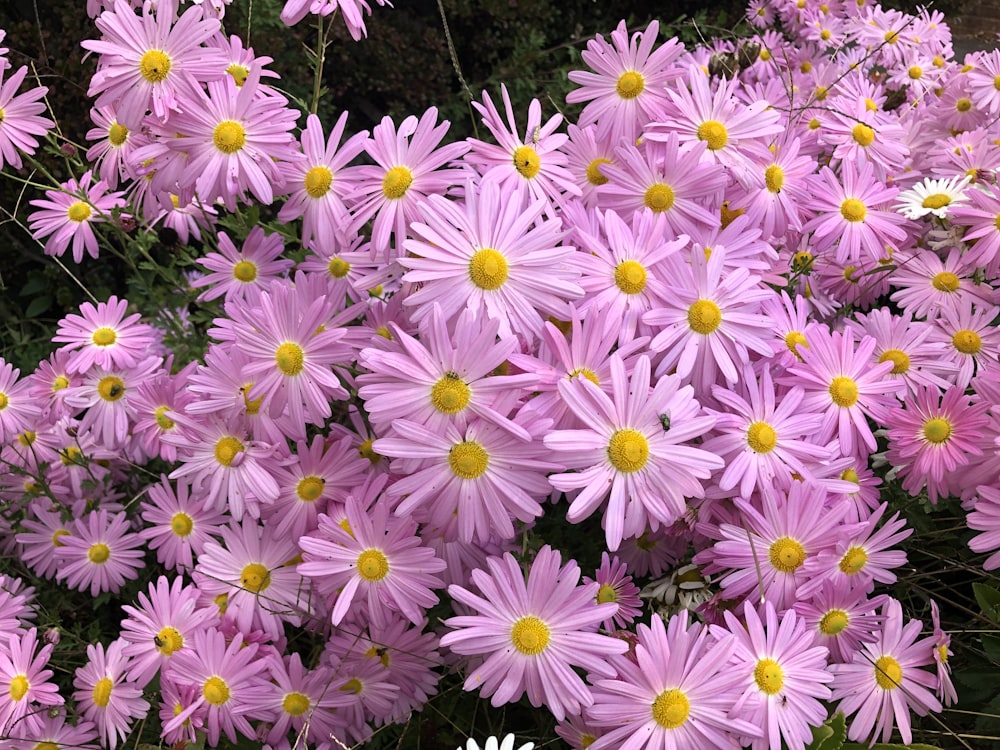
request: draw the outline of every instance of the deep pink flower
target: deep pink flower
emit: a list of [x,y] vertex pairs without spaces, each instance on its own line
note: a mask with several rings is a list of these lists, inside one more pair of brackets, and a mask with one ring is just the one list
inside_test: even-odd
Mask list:
[[48,707],[62,705],[64,701],[58,690],[58,686],[49,681],[55,672],[46,668],[55,645],[46,643],[36,654],[38,643],[38,631],[34,628],[5,633],[0,648],[0,731],[5,737],[15,732],[26,733],[37,732],[41,726],[40,706]]
[[88,664],[76,670],[73,684],[76,689],[72,695],[84,717],[95,723],[106,747],[115,750],[119,742],[129,734],[133,720],[144,718],[150,707],[149,703],[142,698],[142,688],[127,677],[129,660],[123,653],[124,641],[120,639],[112,642],[106,649],[101,643],[87,645]]
[[18,170],[23,165],[19,151],[30,155],[34,153],[38,145],[37,136],[44,136],[55,124],[47,118],[39,116],[46,108],[45,102],[38,101],[48,93],[48,88],[43,86],[34,88],[22,94],[16,94],[28,71],[27,66],[22,66],[4,83],[5,67],[2,63],[4,58],[0,58],[0,112],[4,113],[0,119],[0,168],[7,164]]
[[121,193],[108,193],[108,184],[102,180],[92,184],[93,174],[89,169],[78,182],[72,178],[62,185],[60,190],[46,190],[46,199],[31,200],[30,204],[38,209],[30,214],[28,219],[32,235],[36,240],[48,237],[45,246],[46,255],[62,256],[71,245],[74,263],[82,263],[85,250],[93,259],[98,257],[98,242],[92,226],[109,220],[111,211],[126,205]]

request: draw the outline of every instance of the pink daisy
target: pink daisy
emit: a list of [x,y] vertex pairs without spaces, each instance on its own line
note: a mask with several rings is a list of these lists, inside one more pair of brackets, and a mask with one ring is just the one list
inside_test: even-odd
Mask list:
[[465,308],[475,315],[500,320],[500,336],[518,334],[531,341],[540,334],[544,316],[552,315],[565,320],[568,300],[579,298],[584,293],[575,282],[580,273],[571,263],[576,249],[561,243],[563,231],[560,221],[541,219],[548,202],[542,198],[525,205],[518,195],[503,195],[497,183],[486,179],[478,185],[467,183],[464,205],[460,206],[438,195],[432,196],[423,204],[422,221],[413,223],[410,228],[419,239],[406,241],[406,250],[411,254],[398,260],[408,270],[401,280],[421,284],[419,289],[406,297],[404,304],[415,306],[411,318],[418,323],[432,313],[432,302],[438,302],[446,319],[453,320]]
[[973,265],[986,268],[989,277],[995,278],[1000,267],[1000,186],[985,184],[978,190],[972,190],[967,194],[968,204],[956,206],[951,215],[951,222],[967,230],[962,238],[967,244],[975,240],[965,251],[965,258]]
[[143,564],[143,539],[129,530],[129,519],[123,511],[110,517],[107,509],[93,511],[74,521],[70,534],[61,537],[55,554],[60,563],[57,572],[57,580],[64,580],[70,588],[82,591],[89,590],[92,598],[105,591],[116,592],[128,581],[136,579]]
[[882,742],[888,742],[895,723],[905,745],[912,742],[910,710],[922,716],[931,711],[940,712],[943,708],[932,692],[936,682],[935,674],[921,668],[933,663],[934,635],[918,640],[922,629],[922,622],[912,619],[905,623],[900,602],[890,598],[882,610],[885,618],[877,642],[864,644],[851,664],[836,664],[829,666],[835,677],[832,700],[839,701],[838,708],[849,717],[853,716],[847,736],[852,740],[865,742],[880,738]]
[[563,565],[560,554],[546,545],[540,550],[531,565],[526,582],[519,563],[509,553],[500,558],[488,557],[489,572],[479,569],[472,571],[472,582],[482,596],[454,584],[448,588],[451,597],[479,614],[453,617],[443,623],[453,629],[442,637],[440,644],[458,654],[480,657],[484,660],[467,675],[464,690],[479,690],[482,697],[490,697],[494,708],[517,700],[526,692],[533,707],[546,706],[559,721],[569,714],[576,714],[594,702],[592,694],[573,667],[584,669],[592,678],[614,676],[607,658],[627,651],[626,642],[592,632],[598,624],[615,613],[615,604],[594,604],[598,587],[597,583],[578,585],[581,571],[574,560]]
[[15,537],[17,543],[20,560],[31,569],[33,573],[41,578],[50,578],[54,576],[59,566],[59,560],[55,553],[64,543],[64,538],[71,535],[71,523],[63,522],[61,514],[55,510],[50,510],[51,503],[46,497],[34,501],[29,505],[24,518],[20,523],[21,530]]
[[294,266],[294,261],[280,258],[284,250],[284,241],[279,233],[266,234],[262,228],[255,226],[250,231],[239,250],[225,232],[218,232],[218,252],[207,253],[204,258],[199,258],[195,261],[210,272],[192,281],[191,288],[209,287],[198,296],[199,301],[212,300],[224,295],[227,301],[234,299],[246,300],[249,288],[258,291],[267,289],[272,279],[283,275]]
[[112,211],[126,205],[121,193],[108,193],[108,185],[103,180],[92,184],[93,174],[89,169],[78,182],[72,178],[62,184],[60,190],[46,190],[46,199],[33,200],[29,202],[38,209],[30,214],[28,219],[32,235],[36,240],[48,237],[44,250],[47,255],[62,256],[72,244],[73,261],[81,264],[85,250],[93,259],[98,257],[98,241],[92,226],[109,220]]
[[0,124],[0,169],[6,164],[18,169],[22,168],[22,161],[19,151],[30,155],[34,153],[38,145],[37,137],[45,135],[55,124],[47,118],[39,116],[46,108],[45,102],[38,101],[48,93],[48,88],[44,86],[33,88],[23,94],[15,95],[17,90],[21,85],[28,71],[27,66],[22,66],[4,83],[5,66],[0,63],[0,112],[4,112]]
[[559,393],[583,424],[586,429],[549,431],[543,441],[559,461],[580,472],[555,474],[548,479],[556,489],[565,492],[579,490],[567,510],[567,520],[576,524],[593,514],[604,501],[609,499],[602,522],[609,551],[616,551],[624,538],[640,536],[648,527],[670,526],[686,512],[686,498],[704,497],[704,480],[723,465],[721,458],[688,444],[710,430],[716,419],[704,415],[689,386],[682,386],[678,376],[663,376],[650,389],[650,362],[646,356],[640,356],[630,377],[620,357],[611,356],[611,397],[586,378],[559,381]]
[[100,643],[87,645],[87,664],[77,669],[73,682],[75,689],[73,696],[85,718],[95,723],[105,745],[112,750],[129,734],[133,720],[145,718],[150,706],[142,697],[142,688],[127,677],[129,661],[123,653],[125,642],[120,639],[112,642],[106,649]]
[[969,528],[981,532],[972,537],[968,543],[971,550],[977,553],[994,552],[983,563],[983,568],[988,571],[1000,568],[1000,551],[994,551],[1000,549],[1000,489],[986,485],[981,485],[976,488],[977,495],[972,510],[968,515],[966,521]]
[[87,160],[95,166],[101,178],[113,189],[118,187],[120,181],[133,178],[133,153],[136,148],[149,142],[148,136],[141,131],[133,132],[117,121],[114,110],[110,107],[93,107],[90,116],[96,127],[87,132],[86,137],[88,141],[98,141],[86,151]]
[[[74,724],[67,723],[66,710],[51,709],[40,714],[38,726],[25,733],[14,731],[10,746],[11,750],[34,750],[36,745],[50,743],[57,748],[73,748],[73,750],[100,750],[101,746],[97,732],[92,722],[80,719]],[[29,728],[25,725],[20,725],[24,730]]]
[[850,588],[827,581],[808,599],[800,599],[793,604],[795,610],[805,624],[807,629],[813,633],[814,642],[829,649],[831,663],[850,663],[864,643],[875,643],[883,618],[876,612],[887,600],[886,594],[869,598],[865,588],[861,587]]
[[80,421],[80,431],[89,431],[101,446],[110,449],[117,449],[125,443],[136,413],[130,399],[137,383],[153,377],[162,370],[162,361],[156,356],[141,361],[130,369],[118,368],[107,370],[95,366],[85,375],[81,384],[68,389],[65,398],[66,405],[77,411],[87,409]]
[[0,445],[13,441],[16,435],[36,426],[41,416],[41,412],[31,392],[33,386],[27,378],[18,382],[20,371],[0,358]]
[[176,491],[165,475],[161,475],[161,482],[148,486],[148,501],[143,501],[139,506],[142,519],[146,525],[138,533],[150,549],[156,550],[157,561],[169,570],[188,572],[193,568],[194,556],[201,553],[206,543],[219,533],[218,529],[225,517],[223,513],[213,508],[207,508],[204,500],[190,497],[190,487],[185,481],[177,482]]
[[897,254],[894,259],[896,267],[890,278],[890,284],[898,289],[891,295],[891,300],[917,317],[925,317],[930,320],[939,317],[944,309],[955,311],[960,304],[992,303],[997,298],[992,288],[980,285],[973,280],[977,269],[957,247],[950,250],[946,258],[942,258],[935,252],[915,248],[910,252]]
[[932,334],[932,339],[946,344],[947,360],[952,366],[951,372],[958,387],[965,388],[971,381],[975,372],[981,372],[985,362],[997,362],[997,353],[1000,349],[1000,328],[993,324],[1000,312],[1000,305],[976,305],[966,301],[953,308],[942,309],[940,316],[935,320],[936,328]]
[[934,651],[934,657],[937,667],[938,686],[937,691],[937,696],[946,707],[955,704],[958,699],[951,677],[951,667],[949,663],[949,657],[953,655],[950,646],[951,639],[949,634],[941,628],[939,607],[935,599],[930,599],[933,633],[935,638]]
[[600,585],[596,597],[597,604],[612,603],[618,604],[618,610],[602,623],[602,627],[608,632],[618,629],[625,629],[641,614],[643,606],[639,596],[639,589],[631,576],[627,574],[627,565],[616,556],[611,558],[606,551],[602,553],[601,566],[595,573],[595,579],[584,577],[583,582],[588,585],[592,580]]
[[586,718],[595,726],[606,730],[589,747],[595,750],[610,748],[629,748],[633,750],[675,750],[698,747],[734,750],[740,746],[736,735],[757,736],[761,732],[758,727],[730,714],[741,677],[729,663],[737,644],[735,637],[722,631],[714,638],[701,623],[690,623],[687,612],[670,618],[665,627],[663,618],[653,615],[649,625],[640,624],[637,629],[633,656],[614,660],[616,673],[612,679],[597,679],[592,690],[594,704],[586,710]]
[[45,668],[54,648],[54,644],[46,644],[36,653],[38,642],[38,631],[34,628],[24,631],[9,633],[4,637],[5,642],[0,647],[0,731],[6,737],[14,732],[28,734],[39,731],[41,706],[51,707],[63,704],[64,700],[59,694],[57,685],[49,681],[55,672]]

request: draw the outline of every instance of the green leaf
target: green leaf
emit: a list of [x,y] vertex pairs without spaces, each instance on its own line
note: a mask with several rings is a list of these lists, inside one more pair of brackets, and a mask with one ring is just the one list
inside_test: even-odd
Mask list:
[[990,659],[996,664],[1000,664],[1000,636],[994,635],[982,635],[981,640],[985,652]]
[[873,746],[872,750],[941,750],[940,748],[922,743],[916,743],[908,745],[892,743],[878,743]]
[[38,316],[47,311],[50,307],[52,303],[51,297],[47,295],[43,295],[34,298],[29,304],[24,313],[25,318],[33,318]]
[[978,582],[972,584],[974,596],[984,615],[994,621],[1000,621],[1000,591],[994,588]]
[[807,750],[842,750],[846,736],[846,717],[842,712],[838,712],[819,727],[812,727],[813,741],[807,746]]

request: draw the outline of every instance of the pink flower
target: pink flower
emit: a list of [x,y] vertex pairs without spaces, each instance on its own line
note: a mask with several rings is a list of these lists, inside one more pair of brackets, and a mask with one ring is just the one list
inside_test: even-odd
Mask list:
[[442,637],[440,644],[458,654],[482,657],[484,662],[469,672],[463,688],[468,691],[479,689],[481,697],[490,697],[494,708],[517,700],[526,692],[533,707],[546,706],[558,721],[594,703],[592,694],[573,667],[581,668],[594,677],[613,677],[607,657],[627,651],[626,642],[593,632],[593,628],[616,611],[613,604],[594,605],[598,584],[578,585],[581,571],[574,560],[562,565],[560,553],[546,546],[540,550],[531,565],[527,580],[516,560],[509,553],[500,558],[488,558],[489,573],[480,569],[472,570],[472,581],[482,597],[454,584],[448,588],[452,598],[480,614],[452,617],[443,623],[453,629]]
[[[600,585],[595,599],[597,604],[614,603],[618,605],[618,610],[602,623],[602,627],[609,632],[617,628],[626,629],[642,612],[643,606],[639,596],[639,590],[632,577],[626,573],[627,566],[616,557],[611,558],[606,551],[602,553],[601,567],[596,571],[594,581]],[[590,583],[592,579],[585,577],[583,583]]]
[[121,193],[108,193],[108,185],[103,180],[91,185],[93,174],[89,169],[78,182],[72,178],[62,185],[60,190],[46,190],[46,199],[33,200],[29,203],[39,209],[30,214],[28,220],[34,239],[49,238],[45,245],[45,254],[61,257],[72,244],[73,262],[81,263],[86,252],[93,258],[98,258],[98,243],[92,225],[108,221],[110,212],[126,205]]
[[131,728],[133,720],[145,718],[150,706],[142,697],[142,688],[127,677],[128,660],[123,653],[124,641],[120,639],[111,643],[106,650],[102,644],[87,645],[88,664],[77,669],[73,682],[75,689],[73,695],[84,717],[95,723],[105,745],[114,750],[120,740],[124,740]]
[[45,668],[54,648],[52,644],[43,645],[36,655],[38,643],[38,631],[34,627],[29,630],[6,633],[0,648],[0,730],[6,738],[13,732],[28,734],[36,732],[40,729],[40,706],[53,706],[62,705],[64,701],[55,684],[49,681],[55,672]]
[[18,382],[20,371],[0,357],[0,445],[13,441],[18,434],[35,427],[37,422],[41,417],[41,410],[30,392],[32,387],[28,378]]
[[285,249],[282,237],[277,233],[267,235],[262,228],[255,226],[250,231],[239,251],[225,232],[218,232],[218,252],[207,253],[204,258],[198,258],[196,262],[210,271],[191,283],[192,288],[210,287],[199,295],[198,301],[212,300],[224,295],[227,301],[232,299],[245,300],[251,287],[256,292],[267,288],[271,280],[284,274],[294,265],[294,261],[287,259],[279,259]]
[[[967,517],[967,524],[971,529],[981,532],[969,540],[969,546],[975,553],[985,553],[1000,549],[1000,489],[986,485],[980,485],[976,489],[978,495],[972,510]],[[985,560],[983,564],[984,569],[988,571],[1000,568],[1000,551],[996,551]]]
[[138,532],[149,548],[155,550],[158,562],[170,570],[189,572],[193,567],[194,556],[201,553],[206,543],[217,534],[225,515],[213,508],[206,508],[205,500],[192,498],[190,494],[190,485],[183,481],[178,482],[175,490],[165,475],[161,475],[160,484],[150,484],[148,488],[148,500],[140,504],[141,517],[146,525]]
[[141,316],[137,313],[125,316],[130,302],[112,295],[106,302],[99,302],[96,307],[91,302],[84,302],[80,307],[80,315],[70,314],[61,320],[53,341],[63,343],[62,351],[75,352],[66,363],[68,373],[83,373],[96,366],[106,370],[131,368],[147,358],[151,347],[156,339],[152,327],[138,322]]
[[39,116],[46,108],[45,103],[38,101],[48,93],[48,88],[43,86],[34,88],[22,94],[14,95],[27,74],[27,66],[21,67],[4,83],[5,68],[0,57],[0,112],[4,113],[0,121],[0,170],[7,164],[19,170],[22,166],[22,161],[19,151],[29,154],[33,154],[38,145],[37,136],[44,136],[55,124],[47,118]]
[[118,513],[109,518],[109,512],[103,509],[89,513],[72,524],[71,533],[62,537],[55,553],[58,560],[57,580],[65,580],[68,587],[82,591],[89,590],[92,598],[105,591],[116,592],[128,581],[136,579],[143,564],[143,540],[136,534],[129,531],[129,520],[124,512]]

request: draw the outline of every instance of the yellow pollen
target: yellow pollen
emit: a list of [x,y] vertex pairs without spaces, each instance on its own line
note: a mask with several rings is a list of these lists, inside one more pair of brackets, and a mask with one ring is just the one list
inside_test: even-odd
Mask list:
[[596,602],[600,604],[603,603],[612,603],[618,601],[617,593],[613,586],[606,584],[602,584],[599,588],[596,598]]
[[106,707],[110,701],[113,687],[113,682],[109,677],[104,677],[95,684],[92,691],[92,699],[94,704],[102,708]]
[[590,162],[586,169],[586,176],[589,183],[596,186],[605,184],[610,180],[600,170],[601,164],[610,164],[612,160],[602,157],[598,157]]
[[246,412],[246,414],[253,416],[258,414],[264,398],[263,395],[255,399],[250,399],[249,394],[254,384],[252,383],[246,383],[240,389],[242,394]]
[[956,110],[960,112],[966,112],[972,109],[972,104],[971,100],[965,97],[963,97],[956,100],[955,105]]
[[314,475],[308,475],[299,480],[296,486],[296,493],[300,500],[307,502],[315,502],[322,494],[325,487],[325,480],[321,477]]
[[51,536],[51,540],[54,547],[63,547],[65,544],[60,541],[61,537],[70,535],[70,532],[68,530],[60,528],[55,531]]
[[810,119],[807,125],[808,129],[813,130],[818,130],[822,125],[821,121],[817,118],[814,117]]
[[889,361],[893,362],[893,367],[890,374],[898,375],[906,373],[910,367],[910,358],[904,351],[897,349],[891,349],[885,351],[879,358],[879,363]]
[[244,283],[251,283],[257,278],[258,272],[257,266],[253,262],[246,260],[241,260],[234,265],[232,273],[233,277],[237,280]]
[[823,29],[820,34],[820,38],[824,41],[828,41],[832,36],[832,32],[828,29]]
[[672,188],[668,185],[663,183],[657,182],[648,187],[644,195],[644,205],[656,213],[661,213],[670,210],[674,204],[675,200],[675,194]]
[[767,453],[773,450],[777,444],[777,433],[771,425],[762,421],[755,421],[748,426],[747,433],[747,442],[751,449],[758,453]]
[[773,568],[782,573],[788,574],[792,573],[802,565],[807,557],[806,552],[802,544],[792,537],[785,536],[779,538],[772,542],[769,548],[769,560]]
[[801,359],[800,355],[798,354],[797,349],[800,345],[806,348],[809,348],[805,335],[799,331],[790,331],[784,338],[785,345],[792,354]]
[[340,691],[348,692],[357,695],[361,693],[364,689],[361,681],[357,678],[351,678],[346,681],[344,685],[340,687]]
[[982,340],[978,333],[969,329],[963,329],[955,332],[952,337],[952,342],[955,349],[964,354],[970,355],[974,355],[979,353],[982,347]]
[[389,668],[390,663],[389,648],[376,648],[375,646],[371,646],[365,653],[366,656],[370,658],[377,658],[384,667]]
[[[730,208],[729,201],[723,201],[720,207],[720,226],[724,229],[730,225],[734,220],[746,212],[746,208]],[[711,247],[705,247],[705,255],[707,260],[711,254]]]
[[300,716],[308,711],[311,705],[309,697],[304,694],[297,692],[290,692],[283,697],[282,706],[284,712],[292,716]]
[[548,626],[536,616],[528,615],[519,619],[512,625],[510,638],[515,648],[524,655],[534,656],[544,651],[548,646],[550,639],[550,632]]
[[232,120],[223,120],[215,126],[213,133],[213,142],[216,148],[221,152],[228,155],[233,154],[242,149],[246,142],[246,129],[239,123]]
[[284,342],[277,349],[275,353],[275,361],[280,371],[287,376],[293,377],[301,373],[304,367],[304,351],[299,344],[292,342]]
[[448,462],[453,473],[462,479],[470,480],[477,479],[487,470],[489,463],[489,456],[487,452],[477,441],[465,441],[454,445],[449,449]]
[[866,111],[877,111],[878,107],[877,103],[871,98],[865,98],[865,107]]
[[842,480],[851,482],[859,485],[859,477],[857,471],[853,468],[848,468],[843,471],[840,476]]
[[854,276],[855,272],[858,270],[856,266],[852,265],[847,265],[843,270],[842,275],[844,279],[850,283],[856,284],[859,283],[860,279]]
[[211,705],[220,706],[226,704],[230,698],[230,689],[227,683],[220,676],[210,676],[203,684],[203,696]]
[[384,176],[382,186],[382,191],[385,197],[392,200],[398,200],[405,196],[414,179],[413,174],[410,169],[405,166],[398,165],[389,169]]
[[810,61],[804,61],[800,64],[799,68],[802,73],[808,73],[812,71],[813,66]]
[[373,446],[374,438],[368,438],[360,443],[358,451],[361,456],[369,460],[370,463],[374,465],[381,460],[382,456],[373,450]]
[[110,327],[104,326],[96,329],[93,333],[91,338],[94,345],[102,347],[113,345],[117,339],[116,331]]
[[783,187],[784,181],[784,171],[778,164],[771,164],[765,171],[765,183],[768,190],[773,193],[779,193]]
[[493,291],[500,288],[507,281],[509,268],[507,258],[498,250],[491,248],[482,248],[473,255],[469,263],[469,278],[475,286],[486,291]]
[[70,383],[69,379],[64,375],[58,375],[53,381],[52,387],[51,391],[56,392],[69,387]]
[[844,554],[838,564],[839,569],[846,575],[851,576],[860,572],[866,566],[868,559],[868,553],[863,547],[857,546],[851,546]]
[[540,172],[541,162],[537,152],[532,146],[522,145],[515,150],[513,154],[513,164],[518,173],[527,179],[532,179]]
[[172,516],[170,524],[171,531],[176,535],[180,537],[186,537],[190,535],[194,528],[194,520],[189,514],[182,512],[177,512]]
[[948,645],[944,644],[937,645],[938,659],[943,663],[948,663]]
[[869,147],[875,138],[875,131],[870,127],[861,123],[857,123],[852,130],[852,137],[856,143],[863,147]]
[[645,87],[645,78],[637,71],[630,70],[621,74],[616,84],[616,91],[621,98],[626,99],[633,99],[642,93]]
[[949,440],[952,432],[952,425],[947,419],[940,417],[935,417],[926,421],[923,426],[923,433],[924,439],[931,443],[940,444]]
[[333,178],[333,173],[326,165],[319,165],[311,168],[306,172],[304,179],[304,187],[307,194],[311,197],[315,199],[321,198],[327,193],[331,186]]
[[772,59],[772,55],[768,49],[762,48],[760,52],[760,60],[764,62],[768,62]]
[[70,220],[77,223],[81,223],[87,220],[90,216],[92,211],[89,205],[81,201],[75,201],[67,208],[67,215]]
[[332,257],[328,264],[328,271],[332,277],[340,279],[346,277],[351,268],[351,264],[348,262],[338,257]]
[[705,299],[700,299],[692,304],[688,309],[687,318],[690,329],[695,332],[702,335],[708,335],[714,332],[722,323],[722,312],[718,305],[713,301]]
[[124,396],[126,389],[123,381],[119,378],[115,376],[110,375],[102,378],[98,381],[97,388],[99,396],[106,401],[115,402]]
[[228,594],[223,593],[213,597],[213,602],[216,606],[220,615],[225,615],[228,608]]
[[471,397],[471,390],[468,386],[456,373],[449,371],[434,384],[431,390],[431,402],[437,411],[447,414],[455,414],[464,410],[469,404]]
[[638,261],[632,260],[624,260],[616,266],[614,273],[614,278],[616,286],[624,293],[630,295],[640,294],[645,289],[647,278],[647,274],[646,270]]
[[659,693],[651,706],[652,716],[657,724],[666,729],[677,729],[685,723],[690,713],[690,701],[682,690],[675,688]]
[[371,548],[362,551],[358,557],[357,562],[358,574],[364,579],[370,582],[376,582],[380,581],[386,577],[389,571],[389,563],[387,558],[381,550]]
[[110,558],[111,552],[109,546],[101,541],[90,546],[87,555],[89,561],[95,564],[103,564]]
[[865,219],[867,211],[863,202],[855,198],[847,198],[841,203],[840,212],[843,218],[849,222],[860,222]]
[[885,41],[890,44],[896,44],[899,39],[899,32],[891,30],[885,33],[884,38]]
[[[37,436],[36,432],[30,430],[26,430],[18,434],[18,443],[24,447],[28,447],[33,444]],[[6,395],[0,392],[0,412],[4,409],[8,403]]]
[[182,648],[184,644],[184,639],[181,633],[175,627],[167,626],[158,631],[156,639],[157,643],[157,650],[166,656],[170,656]]
[[387,327],[383,325],[375,329],[375,333],[380,336],[390,341],[394,340],[392,335],[390,331]]
[[882,655],[875,663],[874,668],[876,684],[884,690],[889,690],[894,689],[900,685],[903,675],[903,669],[899,662],[891,656],[887,655]]
[[911,66],[908,70],[908,77],[912,80],[918,80],[922,78],[923,73],[922,69],[918,66]]
[[[814,96],[817,101],[825,101],[827,98],[829,93],[829,89],[825,86],[818,86],[815,92]],[[825,35],[830,33],[824,29]]]
[[819,630],[824,634],[830,636],[834,636],[842,632],[849,624],[849,616],[846,611],[838,609],[831,609],[821,619],[818,625]]
[[1000,75],[996,75],[994,79],[994,88],[999,91],[1000,91]]
[[713,120],[708,120],[700,124],[697,130],[697,136],[699,140],[705,141],[709,150],[717,151],[725,147],[728,142],[728,133],[725,127],[721,122]]
[[170,407],[166,405],[160,405],[153,411],[154,419],[159,427],[163,430],[170,430],[175,427],[175,423],[173,420],[166,416],[166,412],[170,411]]
[[62,451],[61,452],[61,462],[65,465],[82,465],[83,463],[82,452],[75,446],[69,446]]
[[140,59],[139,66],[140,72],[144,79],[150,83],[155,84],[159,83],[166,79],[170,72],[172,65],[171,58],[163,51],[158,49],[150,49],[145,52]]
[[12,701],[21,701],[30,689],[30,684],[25,674],[18,674],[10,680],[9,695]]
[[760,690],[769,695],[776,695],[781,691],[784,685],[783,670],[778,662],[769,658],[765,658],[758,661],[754,670],[754,680]]
[[858,388],[856,383],[852,378],[844,376],[836,376],[831,382],[828,389],[832,402],[840,407],[845,408],[851,407],[857,402],[859,394]]
[[214,455],[217,462],[223,466],[230,467],[237,456],[241,452],[245,449],[244,444],[234,436],[224,436],[217,441],[214,448]]
[[582,376],[596,385],[600,386],[600,382],[596,373],[591,369],[584,367],[579,367],[568,373],[568,378],[571,379]]
[[114,147],[120,147],[127,139],[129,132],[127,127],[116,122],[108,128],[108,140]]
[[260,563],[253,562],[247,565],[241,570],[241,584],[243,588],[256,594],[268,588],[271,582],[270,572],[267,567]]
[[616,470],[623,473],[631,473],[641,470],[647,462],[649,454],[649,444],[647,439],[642,433],[630,428],[623,428],[614,432],[611,437],[607,449],[608,460]]
[[931,281],[934,288],[941,292],[952,293],[956,292],[960,286],[960,280],[958,276],[952,272],[946,271],[942,271],[934,276]]
[[238,88],[241,88],[249,75],[249,69],[244,66],[237,63],[231,63],[226,69],[226,73],[232,77]]
[[944,207],[950,204],[952,198],[946,194],[938,193],[926,197],[921,204],[923,208],[936,209]]

